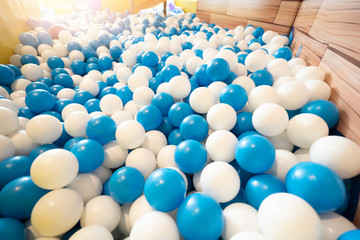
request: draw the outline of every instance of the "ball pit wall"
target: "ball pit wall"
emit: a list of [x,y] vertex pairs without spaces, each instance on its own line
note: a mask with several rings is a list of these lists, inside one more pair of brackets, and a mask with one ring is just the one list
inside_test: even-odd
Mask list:
[[[248,0],[226,0],[222,1],[210,0],[198,0],[197,15],[202,21],[218,24],[223,27],[233,28],[239,25],[245,26],[250,24],[262,27],[266,30],[273,30],[288,35],[293,28],[294,37],[291,47],[294,54],[304,59],[308,65],[318,66],[326,72],[326,81],[332,88],[331,100],[338,106],[340,113],[340,121],[337,128],[342,134],[360,144],[360,81],[358,73],[360,72],[360,48],[358,44],[360,40],[360,2],[356,0],[335,1],[331,0],[305,0],[301,1],[269,0],[254,1]],[[357,205],[357,210],[353,222],[360,227],[360,205]],[[358,189],[354,196],[359,196]]]

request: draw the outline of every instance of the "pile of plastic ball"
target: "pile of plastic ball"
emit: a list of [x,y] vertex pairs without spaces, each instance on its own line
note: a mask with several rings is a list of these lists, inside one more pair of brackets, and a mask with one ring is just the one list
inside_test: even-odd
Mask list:
[[349,204],[349,181],[360,173],[360,147],[353,141],[337,134],[335,130],[339,119],[339,111],[336,105],[329,101],[331,90],[325,80],[325,72],[315,66],[307,66],[303,59],[294,57],[289,47],[289,37],[251,25],[229,30],[213,24],[202,23],[194,14],[166,17],[159,15],[131,15],[104,11],[95,13],[83,13],[60,19],[57,24],[30,19],[33,30],[21,34],[9,64],[0,66],[0,238],[8,240],[38,239],[103,240],[121,239],[140,240],[203,240],[284,240],[359,239],[360,233],[351,221],[342,216]]

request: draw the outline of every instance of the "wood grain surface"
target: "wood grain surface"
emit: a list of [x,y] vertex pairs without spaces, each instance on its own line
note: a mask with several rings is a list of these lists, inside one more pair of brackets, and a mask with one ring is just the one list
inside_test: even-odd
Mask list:
[[270,30],[272,30],[277,32],[280,34],[284,34],[288,35],[291,29],[291,27],[281,25],[265,22],[253,20],[248,20],[247,24],[249,25],[250,24],[254,25],[256,27],[263,27],[265,31]]
[[234,29],[235,28],[239,25],[243,25],[243,26],[247,24],[247,19],[238,17],[221,14],[211,13],[210,16],[210,23],[214,23],[219,25],[223,27],[225,26],[230,29]]
[[294,23],[294,27],[302,30],[305,32],[309,32],[312,25],[314,21],[321,6],[323,0],[304,0],[302,2],[298,12],[297,17]]
[[226,14],[228,7],[229,0],[199,0],[197,6],[197,10],[207,11],[215,13]]
[[292,26],[294,22],[298,11],[301,4],[301,2],[295,1],[282,1],[280,5],[279,9],[275,18],[274,23],[291,27]]

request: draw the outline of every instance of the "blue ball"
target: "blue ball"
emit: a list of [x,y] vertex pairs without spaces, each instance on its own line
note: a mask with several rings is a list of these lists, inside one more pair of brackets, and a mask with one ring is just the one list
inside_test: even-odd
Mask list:
[[207,159],[207,152],[204,146],[199,142],[195,140],[186,140],[180,143],[176,148],[174,158],[175,156],[175,161],[180,170],[186,173],[194,173],[199,171],[205,166]]
[[111,58],[110,58],[106,56],[102,57],[98,59],[98,64],[101,70],[103,71],[110,70],[112,67],[112,62]]
[[7,240],[26,240],[27,238],[27,231],[24,225],[24,224],[17,220],[12,218],[0,218],[0,235],[2,239]]
[[38,89],[42,89],[48,91],[49,91],[49,87],[45,84],[41,82],[34,82],[30,83],[25,89],[25,92],[28,93],[33,90]]
[[53,69],[53,71],[51,73],[51,78],[54,79],[57,75],[61,74],[65,74],[69,75],[69,74],[65,69],[61,68],[55,68],[57,69]]
[[81,45],[79,43],[75,42],[70,42],[67,44],[67,48],[69,52],[76,50],[80,51],[81,49]]
[[71,64],[71,70],[72,70],[74,74],[80,75],[82,76],[86,74],[86,70],[87,64],[82,61],[78,60],[74,60]]
[[124,105],[128,102],[132,100],[133,98],[133,93],[128,86],[127,84],[126,86],[124,86],[120,88],[116,91],[116,95],[120,97]]
[[256,27],[253,32],[253,36],[256,38],[260,37],[262,34],[263,36],[264,30],[262,27]]
[[102,33],[99,37],[99,40],[102,45],[108,46],[110,43],[111,39],[109,35],[105,33],[103,35]]
[[87,135],[89,139],[93,139],[101,143],[101,144],[105,144],[115,139],[116,124],[114,120],[110,117],[105,115],[99,115],[93,117],[87,122],[86,127],[86,135]]
[[288,47],[282,47],[280,48],[276,51],[275,52],[273,55],[275,58],[282,58],[288,61],[291,60],[293,55],[291,49]]
[[35,48],[39,45],[39,43],[35,37],[31,34],[27,32],[24,32],[19,35],[19,40],[21,43],[21,44],[25,45],[29,45]]
[[142,107],[138,110],[136,120],[140,123],[141,123],[144,128],[146,131],[155,130],[161,125],[162,121],[162,114],[158,107],[157,107],[154,105],[147,105]]
[[9,67],[5,65],[1,64],[0,65],[0,84],[1,86],[6,85],[11,85],[15,80],[15,72]]
[[247,53],[242,53],[238,55],[238,63],[240,63],[244,65],[245,65],[245,60],[248,55]]
[[[242,188],[241,187],[238,193],[233,199],[229,201],[224,203],[220,203],[220,204],[222,208],[223,209],[224,209],[231,204],[236,203],[247,203],[246,199],[245,190]],[[242,181],[241,184],[243,184]]]
[[89,63],[86,67],[86,72],[88,73],[93,70],[101,71],[99,65],[94,63]]
[[158,85],[159,86],[162,82],[162,78],[160,77],[154,76],[156,77],[151,78],[149,81],[149,88],[150,88],[154,91],[152,92],[157,92]]
[[66,143],[68,141],[73,137],[69,135],[65,129],[64,124],[64,122],[61,122],[63,130],[61,136],[53,143],[56,145],[60,147],[63,147]]
[[41,89],[37,89],[31,91],[26,95],[25,100],[26,105],[31,111],[35,113],[39,113],[52,110],[55,104],[55,99],[53,95],[49,92],[45,90]]
[[36,115],[32,112],[30,110],[28,107],[21,107],[23,108],[19,108],[19,110],[18,117],[22,117],[30,119]]
[[161,57],[161,61],[164,62],[165,62],[167,58],[175,54],[171,53],[172,52],[165,52]]
[[74,96],[73,99],[74,102],[77,103],[84,105],[87,101],[94,98],[94,97],[90,92],[86,91],[79,90],[81,91],[77,91]]
[[161,71],[161,75],[163,82],[168,82],[175,76],[181,75],[180,70],[174,65],[167,65],[163,67]]
[[[113,87],[105,87],[100,93],[100,99],[103,97],[108,94],[116,94],[117,89]],[[100,109],[99,111],[101,111]]]
[[[22,74],[19,68],[20,67],[15,66],[11,64],[6,64],[5,66],[9,67],[10,69],[14,71],[15,75],[15,77],[20,77]],[[1,85],[1,81],[0,79],[0,83]],[[2,66],[1,63],[0,66]],[[10,78],[12,77],[10,76],[9,76]],[[1,77],[1,73],[0,74]],[[1,72],[1,69],[0,71]]]
[[179,144],[184,140],[180,131],[180,129],[176,128],[174,129],[169,133],[168,140],[168,144],[171,145],[177,145]]
[[94,50],[98,50],[96,49],[101,46],[101,45],[100,41],[96,40],[91,40],[89,43],[89,44]]
[[90,113],[97,111],[101,111],[100,106],[100,100],[98,99],[91,99],[87,101],[84,105],[84,106],[87,110],[89,114]]
[[225,103],[229,105],[234,108],[235,111],[238,111],[242,109],[246,104],[248,100],[247,93],[245,89],[241,86],[236,84],[231,84],[227,86],[221,91],[219,98],[221,103]]
[[208,63],[206,69],[207,76],[213,81],[222,81],[226,80],[229,75],[230,71],[230,67],[227,61],[221,58],[215,58]]
[[40,31],[42,32],[38,32],[36,36],[37,39],[39,44],[43,44],[52,45],[53,41],[53,40],[49,33],[44,31]]
[[73,80],[70,75],[64,74],[61,74],[57,75],[54,79],[54,84],[62,86],[66,88],[73,88],[74,84]]
[[254,82],[256,87],[262,85],[267,85],[272,86],[274,81],[272,74],[268,71],[264,69],[260,69],[262,70],[258,70],[252,73],[250,77]]
[[74,103],[72,100],[68,99],[59,99],[61,100],[57,100],[55,103],[53,110],[60,114],[62,113],[63,108],[69,104]]
[[291,168],[287,174],[285,181],[286,187],[289,193],[299,196],[309,203],[317,212],[321,213],[335,211],[345,201],[346,193],[344,184],[341,178],[331,169],[323,165],[312,162],[301,162]]
[[25,54],[21,56],[20,60],[22,65],[28,64],[30,63],[34,64],[39,65],[40,63],[37,57],[31,54]]
[[53,144],[43,144],[45,145],[41,145],[35,148],[30,152],[29,156],[31,159],[35,159],[41,154],[49,150],[54,149],[59,147]]
[[185,181],[179,172],[173,169],[167,168],[163,168],[156,170],[150,174],[145,183],[144,189],[144,193],[145,197],[148,202],[155,210],[165,212],[169,212],[174,210],[179,207],[179,206],[184,199],[186,194],[186,186]]
[[119,59],[122,53],[122,51],[120,47],[115,45],[116,46],[112,46],[109,50],[110,54],[113,59]]
[[182,46],[183,50],[190,49],[194,46],[193,45],[191,42],[186,42],[182,44]]
[[142,195],[144,189],[145,181],[144,177],[140,171],[134,168],[130,167],[121,167],[112,174],[109,181],[109,189],[110,195],[113,199],[119,203],[123,204],[133,202]]
[[207,136],[208,135],[209,127],[207,122],[202,116],[195,114],[193,114],[188,116],[183,119],[180,125],[180,130],[181,134],[184,139],[191,139],[196,140],[200,142],[204,140]]
[[16,219],[21,220],[30,218],[32,210],[38,200],[49,191],[41,188],[35,185],[30,176],[25,176],[16,179],[7,184],[0,192],[0,215],[3,217],[15,218]]
[[275,160],[275,149],[271,142],[266,138],[262,136],[256,134],[252,134],[244,137],[240,139],[235,148],[235,156],[236,160],[241,168],[242,168],[248,172],[256,174],[263,173],[269,170],[272,166]]
[[335,104],[329,101],[325,100],[315,100],[310,102],[309,102],[302,107],[301,109],[301,113],[309,113],[314,114],[322,118],[327,124],[329,128],[331,128],[335,127],[339,120],[340,114],[339,115],[339,110]]
[[158,62],[159,62],[159,58],[155,52],[151,51],[149,51],[145,52],[142,56],[142,60],[141,58],[143,64],[148,67],[153,67],[157,66]]
[[[93,57],[97,57],[96,51],[90,46],[89,45],[81,47],[81,51],[84,55],[86,59]],[[79,61],[78,59],[77,61]]]
[[243,133],[249,131],[255,131],[255,129],[252,123],[252,115],[254,115],[250,112],[241,112],[237,114],[237,120],[235,125],[231,131],[232,132],[238,137]]
[[348,231],[342,234],[337,240],[353,240],[360,239],[360,229],[358,229],[354,230]]
[[63,148],[69,151],[71,151],[71,148],[78,142],[82,140],[86,140],[88,138],[82,137],[74,137],[76,138],[72,138],[67,141],[64,145]]
[[182,102],[177,102],[171,106],[168,112],[168,116],[171,124],[176,127],[180,127],[180,125],[183,119],[188,116],[194,113],[191,107],[188,103]]
[[246,185],[245,190],[246,197],[247,201],[250,205],[256,209],[259,209],[259,207],[263,200],[270,195],[276,193],[282,192],[286,192],[285,184],[278,178],[270,174],[261,174],[253,176],[249,179]]
[[163,120],[161,124],[158,128],[157,130],[161,132],[167,137],[168,137],[170,133],[173,129],[174,128],[170,122],[169,118],[167,117],[163,117]]
[[64,87],[60,85],[52,85],[51,88],[50,86],[48,91],[55,96],[57,95],[60,90],[64,89]]
[[99,167],[100,167],[104,160],[105,156],[104,149],[102,145],[98,142],[94,140],[90,139],[86,139],[80,141],[76,143],[72,146],[71,151],[76,157],[79,163],[79,171],[84,173],[91,172],[95,170]]
[[163,116],[167,116],[170,108],[174,103],[174,101],[171,95],[167,93],[163,92],[156,94],[153,98],[151,102],[151,104],[157,107],[161,111],[162,115]]
[[40,82],[45,84],[49,87],[53,85],[53,80],[49,78],[45,77],[41,78],[37,80],[36,81],[36,82]]
[[13,180],[17,178],[25,176],[30,175],[30,168],[33,161],[34,160],[29,157],[25,156],[13,156],[0,161],[0,172],[2,173],[0,176],[0,189]]
[[183,237],[188,240],[216,240],[220,238],[222,232],[224,227],[225,221],[221,207],[214,199],[207,195],[203,193],[195,193],[188,196],[181,204],[178,210],[177,215],[177,224],[180,232]]
[[48,64],[49,68],[53,70],[53,69],[60,68],[64,68],[65,65],[63,61],[60,57],[56,56],[53,56],[49,57],[47,61],[47,66]]

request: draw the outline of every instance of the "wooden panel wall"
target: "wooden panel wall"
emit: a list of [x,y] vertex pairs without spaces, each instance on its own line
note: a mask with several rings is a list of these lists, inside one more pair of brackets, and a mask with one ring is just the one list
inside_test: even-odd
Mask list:
[[220,1],[218,0],[198,0],[197,13],[198,17],[203,21],[217,24],[223,27],[229,28],[233,28],[239,25],[245,25],[252,24],[255,26],[260,26],[267,30],[274,30],[282,34],[289,34],[292,26],[295,20],[296,15],[301,3],[301,0],[224,0]]

